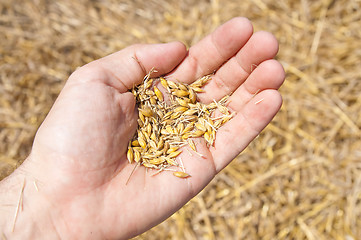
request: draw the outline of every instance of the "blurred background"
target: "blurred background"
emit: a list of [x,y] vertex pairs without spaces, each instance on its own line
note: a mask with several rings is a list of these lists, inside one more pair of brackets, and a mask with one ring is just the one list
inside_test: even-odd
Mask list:
[[211,182],[209,186],[169,219],[135,239],[361,239],[361,8],[361,0],[242,0],[238,1],[226,0],[170,0],[129,1],[101,0],[60,1],[42,0],[0,0],[0,180],[11,173],[29,154],[35,132],[49,110],[69,75],[79,66],[135,43],[155,43],[179,40],[190,46],[224,22],[236,16],[246,16],[254,23],[255,31],[264,30],[272,32],[279,40],[280,50],[277,59],[283,64],[287,74],[286,82],[280,90],[285,100],[281,111],[257,139]]

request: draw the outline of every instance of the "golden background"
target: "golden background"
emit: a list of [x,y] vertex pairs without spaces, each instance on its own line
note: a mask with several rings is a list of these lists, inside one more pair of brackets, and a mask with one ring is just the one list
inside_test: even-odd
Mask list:
[[287,74],[286,82],[280,90],[284,99],[283,107],[278,115],[256,140],[202,192],[168,220],[137,238],[144,239],[361,239],[361,8],[361,0],[282,0],[198,1],[166,0],[132,1],[97,0],[90,1],[0,0],[0,180],[11,173],[29,154],[34,134],[50,108],[67,78],[77,67],[135,43],[155,43],[179,40],[190,46],[224,22],[236,16],[247,16],[254,24],[255,30],[271,31],[279,39],[280,49],[277,59],[283,64]]

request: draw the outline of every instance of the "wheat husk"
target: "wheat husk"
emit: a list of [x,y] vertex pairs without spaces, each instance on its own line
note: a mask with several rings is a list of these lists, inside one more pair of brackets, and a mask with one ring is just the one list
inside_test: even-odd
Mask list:
[[280,41],[280,50],[277,58],[283,64],[287,74],[287,79],[281,90],[284,101],[281,111],[272,122],[251,145],[214,179],[208,187],[165,222],[136,238],[143,239],[361,239],[361,73],[359,66],[361,57],[360,2],[355,0],[321,1],[304,0],[276,1],[267,0],[219,1],[163,1],[36,1],[2,0],[0,4],[0,75],[0,175],[2,179],[12,172],[29,154],[35,132],[46,115],[70,73],[79,66],[135,43],[153,43],[179,40],[190,46],[212,31],[220,24],[233,17],[244,16],[252,20],[255,30],[271,31]]

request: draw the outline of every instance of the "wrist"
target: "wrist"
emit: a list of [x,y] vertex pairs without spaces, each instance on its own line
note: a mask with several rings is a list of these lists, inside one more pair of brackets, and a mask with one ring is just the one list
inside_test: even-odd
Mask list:
[[60,239],[54,220],[54,211],[51,207],[51,205],[44,195],[39,190],[35,178],[26,173],[21,167],[8,177],[0,182],[0,236],[6,239]]

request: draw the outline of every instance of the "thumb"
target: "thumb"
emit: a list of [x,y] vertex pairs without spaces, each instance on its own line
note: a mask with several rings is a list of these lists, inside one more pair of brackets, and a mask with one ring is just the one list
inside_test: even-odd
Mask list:
[[132,45],[122,50],[92,62],[81,67],[70,76],[69,81],[95,81],[107,84],[115,88],[120,92],[123,93],[140,83],[145,75],[153,68],[158,71],[152,74],[153,77],[163,75],[171,71],[183,60],[187,53],[187,50],[184,44],[180,42],[169,42],[171,43],[159,44],[140,44]]

